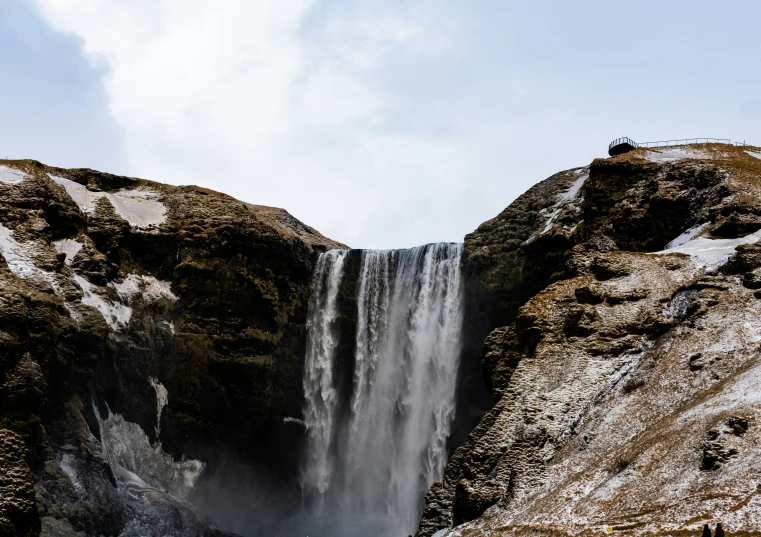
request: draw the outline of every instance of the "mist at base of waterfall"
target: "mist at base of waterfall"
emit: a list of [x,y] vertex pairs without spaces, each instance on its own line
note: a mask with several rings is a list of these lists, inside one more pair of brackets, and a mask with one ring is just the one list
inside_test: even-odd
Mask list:
[[203,476],[190,497],[198,512],[208,517],[220,529],[246,537],[359,537],[392,536],[408,537],[415,530],[402,534],[398,532],[399,522],[390,518],[384,513],[341,513],[317,512],[311,507],[303,503],[298,486],[294,487],[281,481],[263,468],[255,468],[231,461],[226,468],[216,468],[214,473]]

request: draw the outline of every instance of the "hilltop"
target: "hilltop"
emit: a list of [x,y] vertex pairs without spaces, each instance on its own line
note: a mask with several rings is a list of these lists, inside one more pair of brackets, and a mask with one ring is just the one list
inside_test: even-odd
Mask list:
[[519,535],[699,535],[703,525],[721,523],[729,534],[746,535],[761,534],[761,475],[758,471],[761,436],[761,250],[761,149],[707,144],[663,149],[639,149],[556,175],[533,187],[504,211],[465,239],[476,331],[501,324],[484,339],[482,373],[496,403],[450,460],[443,481],[431,487],[418,535],[425,536],[454,525],[454,529],[436,536]]

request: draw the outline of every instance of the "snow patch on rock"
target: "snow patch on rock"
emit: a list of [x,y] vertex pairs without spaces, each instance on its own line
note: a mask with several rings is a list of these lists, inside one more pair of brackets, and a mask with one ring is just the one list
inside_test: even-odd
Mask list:
[[34,257],[38,250],[37,244],[33,241],[29,241],[25,243],[20,243],[16,241],[11,230],[0,224],[0,252],[5,259],[6,263],[11,271],[19,277],[26,281],[51,288],[58,294],[59,288],[55,280],[53,273],[43,270],[36,266],[34,262]]
[[26,178],[26,174],[22,171],[18,170],[5,166],[0,166],[0,182],[7,184],[17,184],[22,182]]
[[674,248],[682,245],[688,242],[703,231],[711,222],[707,222],[700,225],[695,226],[687,230],[666,245],[665,248],[666,249]]
[[163,203],[155,199],[159,197],[158,193],[148,190],[125,190],[112,193],[90,191],[86,187],[68,179],[58,176],[48,174],[51,179],[64,187],[69,195],[78,205],[83,212],[92,213],[99,198],[106,197],[110,202],[119,216],[125,220],[133,227],[141,228],[162,225],[166,220],[166,208]]
[[83,294],[82,303],[94,307],[99,310],[107,324],[114,330],[118,330],[127,326],[131,317],[132,312],[132,308],[120,303],[113,303],[94,291],[98,288],[84,278],[75,274],[74,279],[82,290]]
[[94,212],[95,202],[106,194],[102,192],[91,192],[86,187],[68,179],[56,175],[48,174],[50,179],[64,187],[67,193],[83,212],[88,213]]
[[688,148],[675,148],[668,148],[652,150],[647,151],[645,158],[652,162],[664,163],[675,162],[686,159],[708,159],[712,158],[710,155],[704,152]]
[[105,290],[91,283],[81,276],[74,274],[75,280],[83,292],[82,303],[97,308],[101,313],[108,325],[114,330],[124,329],[128,326],[133,310],[132,306],[138,297],[148,304],[164,299],[173,302],[179,299],[171,291],[171,282],[162,281],[150,276],[130,274],[121,282],[111,282],[107,285],[114,289],[118,297],[118,301],[113,301],[105,297]]
[[553,225],[554,220],[560,213],[565,205],[570,201],[577,198],[582,187],[589,176],[589,168],[582,168],[576,171],[579,176],[568,191],[561,193],[557,202],[550,210],[547,221],[540,235],[542,235],[550,231]]
[[693,239],[674,247],[668,248],[655,254],[681,253],[689,255],[697,262],[697,264],[710,270],[713,270],[725,264],[731,256],[735,254],[737,246],[744,244],[755,244],[761,237],[761,230],[751,234],[740,238],[732,239],[711,239],[704,237],[700,237]]
[[148,303],[152,303],[164,299],[174,302],[179,298],[171,292],[171,282],[158,280],[151,276],[129,274],[122,282],[118,283],[114,282],[109,284],[115,288],[121,300],[128,304],[132,304],[138,295],[142,296],[143,300]]
[[647,151],[645,155],[646,159],[652,162],[663,163],[676,162],[685,159],[708,159],[713,158],[711,155],[704,152],[688,148],[678,148],[674,147]]
[[159,195],[154,192],[145,190],[127,190],[107,195],[118,214],[127,221],[131,226],[140,228],[160,225],[166,221],[166,208],[163,203],[153,200]]
[[160,441],[153,446],[148,437],[138,424],[126,421],[121,415],[113,413],[109,410],[107,418],[103,419],[95,407],[95,413],[100,427],[102,451],[105,458],[114,471],[124,482],[126,488],[132,492],[142,493],[149,492],[158,492],[181,502],[185,500],[206,466],[203,462],[195,460],[186,460],[176,461],[162,449]]
[[761,160],[761,152],[750,151],[746,151],[747,154],[753,157]]
[[33,262],[31,258],[34,252],[33,247],[28,244],[23,244],[16,241],[11,230],[0,224],[0,251],[5,259],[10,270],[15,274],[23,278],[31,276],[38,269]]
[[83,246],[83,244],[71,239],[63,239],[58,241],[54,242],[54,246],[57,252],[66,254],[65,263],[70,266],[73,259]]

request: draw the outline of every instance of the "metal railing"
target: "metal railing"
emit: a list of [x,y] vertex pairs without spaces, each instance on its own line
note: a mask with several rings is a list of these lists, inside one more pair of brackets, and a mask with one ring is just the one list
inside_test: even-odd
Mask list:
[[615,140],[609,144],[609,150],[617,145],[628,144],[637,149],[638,145],[638,144],[629,138],[627,137],[622,137]]
[[626,144],[634,148],[642,147],[647,148],[669,147],[686,145],[704,143],[713,143],[731,145],[742,147],[756,147],[745,142],[733,142],[729,139],[709,138],[699,138],[672,140],[668,140],[638,143],[627,137],[622,137],[615,140],[609,144],[609,151],[616,146]]
[[637,144],[636,147],[645,147],[649,148],[660,147],[665,147],[705,143],[714,143],[732,145],[731,139],[703,138],[694,138],[692,139],[666,140],[664,141],[646,142]]

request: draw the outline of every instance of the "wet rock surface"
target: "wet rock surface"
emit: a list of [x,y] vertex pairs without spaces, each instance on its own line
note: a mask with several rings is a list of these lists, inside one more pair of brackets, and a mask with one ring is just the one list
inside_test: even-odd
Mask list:
[[757,468],[761,438],[755,426],[761,411],[758,396],[761,389],[761,303],[756,293],[757,270],[761,265],[757,219],[761,211],[761,162],[737,147],[708,145],[691,147],[690,158],[658,159],[645,149],[590,164],[587,177],[572,197],[572,169],[537,185],[503,213],[466,238],[473,312],[482,307],[481,328],[503,321],[484,339],[483,376],[496,403],[450,460],[442,481],[430,488],[418,536],[533,535],[699,535],[704,525],[720,522],[729,534],[753,535],[761,531],[760,477]]
[[247,204],[210,190],[192,186],[178,187],[86,170],[58,170],[33,161],[1,161],[0,188],[0,458],[0,533],[7,535],[222,535],[193,507],[194,494],[225,459],[237,458],[245,465],[263,465],[284,481],[295,480],[295,456],[302,430],[284,418],[301,415],[301,378],[307,299],[316,252],[340,246],[280,209]]

